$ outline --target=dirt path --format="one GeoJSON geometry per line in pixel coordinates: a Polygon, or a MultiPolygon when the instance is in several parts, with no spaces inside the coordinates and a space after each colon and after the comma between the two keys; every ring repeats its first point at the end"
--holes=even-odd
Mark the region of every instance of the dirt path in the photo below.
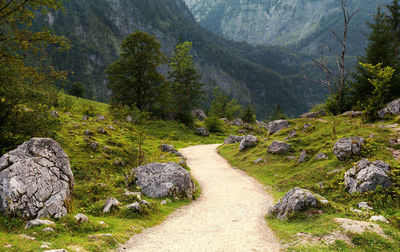
{"type": "Polygon", "coordinates": [[[124,251],[138,251],[142,252],[153,251],[197,251],[280,251],[280,246],[272,232],[265,223],[264,217],[269,206],[273,203],[271,198],[263,189],[262,185],[241,171],[232,169],[225,159],[218,155],[217,150],[218,145],[203,145],[186,148],[180,151],[188,160],[188,164],[193,175],[202,187],[202,194],[200,198],[191,204],[180,209],[168,217],[163,224],[143,231],[129,240],[124,251]]]}

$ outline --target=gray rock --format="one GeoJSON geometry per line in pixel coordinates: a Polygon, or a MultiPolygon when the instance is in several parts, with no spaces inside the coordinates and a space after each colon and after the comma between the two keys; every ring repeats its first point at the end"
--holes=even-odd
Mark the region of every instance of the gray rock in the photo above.
{"type": "Polygon", "coordinates": [[[322,204],[328,204],[329,202],[324,198],[317,194],[314,194],[308,190],[302,189],[296,187],[292,189],[281,198],[277,204],[269,208],[268,215],[275,215],[279,219],[283,220],[287,218],[290,214],[295,212],[304,211],[312,207],[317,207],[319,203],[322,204]]]}
{"type": "Polygon", "coordinates": [[[89,218],[85,215],[81,213],[78,213],[78,214],[74,216],[74,217],[78,224],[79,223],[85,223],[89,222],[89,218]]]}
{"type": "Polygon", "coordinates": [[[59,113],[57,111],[53,110],[51,113],[52,116],[58,118],[60,117],[59,113]]]}
{"type": "Polygon", "coordinates": [[[378,116],[381,118],[383,118],[389,115],[395,116],[400,115],[400,98],[398,98],[390,103],[383,109],[379,111],[378,112],[378,116]]]}
{"type": "Polygon", "coordinates": [[[126,165],[125,161],[124,161],[121,159],[117,159],[115,160],[114,160],[113,164],[116,166],[125,166],[126,165]]]}
{"type": "Polygon", "coordinates": [[[345,116],[347,116],[352,118],[362,116],[362,111],[348,111],[342,114],[345,116]]]}
{"type": "Polygon", "coordinates": [[[115,131],[116,129],[111,125],[109,125],[106,127],[110,130],[115,131]]]}
{"type": "Polygon", "coordinates": [[[112,197],[111,197],[107,199],[103,207],[103,213],[109,213],[110,211],[114,209],[118,209],[121,204],[120,203],[118,200],[112,197]]]}
{"type": "Polygon", "coordinates": [[[307,157],[307,155],[306,151],[303,150],[300,155],[300,156],[298,160],[299,163],[303,163],[307,157]]]}
{"type": "Polygon", "coordinates": [[[328,158],[325,153],[318,153],[316,156],[315,160],[317,160],[328,159],[328,158]]]}
{"type": "Polygon", "coordinates": [[[49,249],[51,248],[47,245],[44,244],[39,247],[42,249],[49,249]]]}
{"type": "Polygon", "coordinates": [[[343,138],[336,142],[333,149],[335,156],[341,161],[345,161],[349,159],[353,156],[357,156],[361,154],[361,149],[365,143],[365,139],[361,137],[351,137],[349,138],[343,138]]]}
{"type": "Polygon", "coordinates": [[[243,123],[242,119],[238,118],[235,119],[229,124],[234,125],[239,127],[243,125],[243,123]]]}
{"type": "Polygon", "coordinates": [[[371,163],[368,159],[361,159],[355,166],[345,173],[344,178],[345,185],[349,192],[353,193],[357,192],[362,193],[370,191],[374,191],[378,185],[384,188],[390,187],[392,183],[390,176],[390,166],[386,163],[382,161],[378,160],[371,163]]]}
{"type": "Polygon", "coordinates": [[[124,194],[124,196],[134,196],[138,199],[136,200],[141,200],[141,193],[139,192],[134,192],[126,191],[124,194]]]}
{"type": "Polygon", "coordinates": [[[326,116],[326,114],[325,110],[321,110],[317,112],[309,112],[304,114],[299,117],[303,118],[317,118],[321,117],[326,116]]]}
{"type": "Polygon", "coordinates": [[[369,206],[367,202],[360,202],[357,204],[359,208],[366,210],[373,210],[373,208],[369,206]]]}
{"type": "Polygon", "coordinates": [[[193,111],[192,112],[193,117],[194,117],[201,121],[204,121],[207,117],[202,109],[197,109],[193,111]]]}
{"type": "Polygon", "coordinates": [[[139,203],[140,205],[144,205],[148,206],[151,204],[145,200],[141,200],[139,203]]]}
{"type": "Polygon", "coordinates": [[[268,151],[268,153],[277,154],[287,153],[289,150],[291,146],[289,144],[279,141],[275,141],[269,146],[268,151]]]}
{"type": "Polygon", "coordinates": [[[97,142],[93,142],[89,144],[89,147],[94,150],[97,150],[99,148],[100,144],[97,142]]]}
{"type": "Polygon", "coordinates": [[[209,130],[204,127],[199,127],[201,128],[197,128],[195,132],[196,135],[203,136],[209,136],[210,133],[209,130]]]}
{"type": "Polygon", "coordinates": [[[89,117],[85,115],[86,116],[83,116],[81,120],[84,121],[89,120],[89,117]]]}
{"type": "Polygon", "coordinates": [[[159,146],[159,149],[163,152],[173,153],[174,154],[178,156],[182,157],[182,154],[177,151],[172,145],[164,144],[163,144],[159,146]]]}
{"type": "Polygon", "coordinates": [[[343,168],[338,168],[340,169],[336,169],[327,173],[328,175],[337,174],[335,173],[340,173],[345,169],[343,168]]]}
{"type": "Polygon", "coordinates": [[[152,163],[132,169],[130,174],[129,181],[134,181],[134,185],[139,186],[144,194],[150,197],[159,198],[169,196],[191,198],[195,190],[195,186],[193,181],[191,178],[190,173],[176,163],[168,162],[170,163],[152,163]]]}
{"type": "Polygon", "coordinates": [[[162,200],[160,204],[162,205],[166,205],[170,203],[171,203],[173,202],[169,199],[165,199],[167,200],[162,200]]]}
{"type": "Polygon", "coordinates": [[[108,153],[112,153],[113,152],[111,148],[109,146],[105,146],[103,149],[104,152],[108,153]]]}
{"type": "Polygon", "coordinates": [[[129,205],[126,205],[127,208],[136,212],[140,212],[140,204],[137,202],[135,202],[129,205]]]}
{"type": "Polygon", "coordinates": [[[84,135],[88,136],[93,135],[93,134],[94,133],[89,130],[85,130],[84,133],[84,135]]]}
{"type": "Polygon", "coordinates": [[[265,159],[261,158],[258,159],[252,162],[255,164],[264,163],[267,161],[265,159]]]}
{"type": "Polygon", "coordinates": [[[96,121],[102,121],[106,120],[104,116],[100,115],[98,115],[96,121]]]}
{"type": "Polygon", "coordinates": [[[312,127],[312,125],[308,123],[306,123],[303,127],[303,132],[307,131],[308,129],[312,127]]]}
{"type": "Polygon", "coordinates": [[[47,227],[43,229],[42,228],[42,232],[48,233],[56,231],[54,229],[50,227],[47,227]]]}
{"type": "Polygon", "coordinates": [[[231,135],[225,139],[224,144],[231,144],[240,143],[244,138],[244,136],[237,136],[231,135]]]}
{"type": "Polygon", "coordinates": [[[368,220],[375,222],[383,222],[388,224],[390,222],[383,216],[373,216],[368,220]]]}
{"type": "Polygon", "coordinates": [[[242,135],[248,134],[249,131],[245,129],[240,129],[239,131],[238,129],[238,134],[244,134],[242,135]]]}
{"type": "Polygon", "coordinates": [[[36,238],[34,237],[28,236],[30,235],[20,234],[19,237],[30,240],[36,240],[36,238]]]}
{"type": "Polygon", "coordinates": [[[283,129],[285,129],[289,127],[289,122],[286,120],[274,120],[276,121],[269,122],[267,128],[269,132],[269,134],[273,134],[278,132],[283,129]]]}
{"type": "Polygon", "coordinates": [[[101,134],[107,134],[106,130],[102,127],[98,127],[97,132],[101,134]]]}
{"type": "Polygon", "coordinates": [[[257,145],[258,144],[258,140],[257,137],[250,135],[248,135],[244,137],[240,143],[239,150],[239,151],[243,151],[249,148],[257,145]]]}
{"type": "Polygon", "coordinates": [[[284,140],[286,141],[297,136],[297,134],[296,130],[291,130],[289,134],[284,140]]]}
{"type": "Polygon", "coordinates": [[[67,214],[67,207],[71,200],[72,191],[74,186],[74,179],[68,157],[58,143],[51,139],[45,138],[33,138],[21,145],[16,149],[4,155],[0,159],[0,210],[3,214],[12,216],[20,214],[25,219],[33,219],[45,217],[50,217],[59,218],[67,214]]]}
{"type": "Polygon", "coordinates": [[[294,156],[287,156],[286,159],[289,160],[295,160],[298,159],[294,156]]]}
{"type": "Polygon", "coordinates": [[[54,225],[56,224],[52,221],[48,220],[35,219],[33,220],[28,221],[26,225],[25,224],[25,229],[31,228],[32,227],[45,225],[44,226],[54,225]]]}

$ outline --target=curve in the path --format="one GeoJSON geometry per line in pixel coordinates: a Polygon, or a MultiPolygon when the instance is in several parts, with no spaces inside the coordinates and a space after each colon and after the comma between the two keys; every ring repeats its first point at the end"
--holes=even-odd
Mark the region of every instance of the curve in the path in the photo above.
{"type": "Polygon", "coordinates": [[[264,191],[263,186],[243,172],[232,168],[217,152],[218,145],[202,145],[182,149],[181,153],[186,157],[193,176],[200,184],[202,188],[202,194],[200,198],[191,204],[178,210],[167,218],[163,224],[146,230],[130,239],[126,245],[126,251],[138,251],[142,252],[153,251],[177,251],[181,252],[188,251],[280,251],[280,245],[271,230],[267,227],[264,217],[268,208],[273,202],[271,197],[264,191]]]}

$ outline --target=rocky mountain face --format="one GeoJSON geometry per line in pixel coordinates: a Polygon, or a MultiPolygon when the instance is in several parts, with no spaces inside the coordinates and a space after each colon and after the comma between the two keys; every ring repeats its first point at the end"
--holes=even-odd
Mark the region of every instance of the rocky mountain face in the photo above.
{"type": "MultiPolygon", "coordinates": [[[[340,5],[340,1],[336,0],[185,0],[185,1],[197,20],[205,27],[215,33],[236,41],[245,41],[254,45],[260,44],[275,45],[289,45],[308,53],[312,53],[319,52],[322,43],[332,44],[332,38],[329,30],[342,31],[342,18],[340,5]]],[[[362,51],[365,45],[365,40],[361,31],[367,31],[366,22],[372,20],[372,16],[376,11],[376,7],[378,3],[384,4],[392,1],[386,0],[381,1],[377,0],[348,0],[348,10],[359,10],[358,14],[354,17],[352,24],[351,31],[353,43],[351,49],[352,53],[355,55],[362,51]]]]}
{"type": "MultiPolygon", "coordinates": [[[[289,50],[266,46],[256,47],[243,43],[228,41],[208,31],[196,22],[183,0],[71,0],[65,2],[65,11],[53,12],[42,17],[35,27],[47,26],[57,34],[66,36],[72,42],[72,49],[66,52],[58,53],[51,52],[52,60],[58,69],[71,71],[69,86],[74,81],[82,81],[85,85],[85,94],[89,98],[106,101],[110,94],[104,72],[105,68],[118,57],[122,40],[129,34],[137,30],[145,31],[156,36],[162,45],[162,50],[170,57],[177,42],[187,40],[193,42],[193,52],[199,73],[203,75],[203,80],[210,98],[212,88],[218,86],[226,93],[232,96],[245,105],[250,104],[254,105],[259,118],[265,118],[272,113],[276,105],[280,104],[284,112],[290,115],[297,115],[307,110],[313,104],[322,100],[324,96],[324,91],[315,86],[306,82],[303,77],[304,58],[289,50]]],[[[160,70],[167,73],[167,65],[160,70]]],[[[206,103],[210,102],[209,97],[206,103]]]]}

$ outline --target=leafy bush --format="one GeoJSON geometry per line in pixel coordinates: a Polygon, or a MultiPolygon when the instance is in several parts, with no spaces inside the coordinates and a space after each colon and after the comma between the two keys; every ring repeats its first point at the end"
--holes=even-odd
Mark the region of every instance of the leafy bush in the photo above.
{"type": "Polygon", "coordinates": [[[224,126],[223,122],[217,117],[215,116],[211,116],[205,119],[205,125],[210,132],[224,132],[224,126]]]}

